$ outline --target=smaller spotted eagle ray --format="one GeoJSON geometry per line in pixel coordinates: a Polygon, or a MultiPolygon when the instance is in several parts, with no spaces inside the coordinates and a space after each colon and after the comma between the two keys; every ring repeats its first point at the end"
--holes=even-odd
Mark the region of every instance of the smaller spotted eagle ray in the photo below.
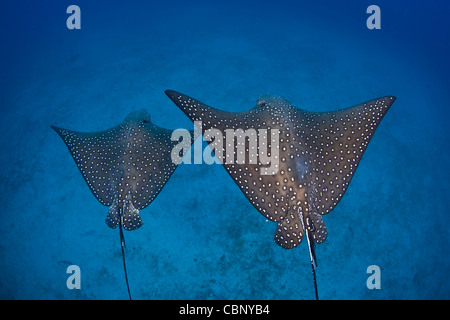
{"type": "Polygon", "coordinates": [[[110,207],[106,219],[106,224],[113,229],[119,226],[123,262],[128,293],[131,300],[124,255],[125,242],[122,229],[133,230],[140,228],[143,223],[139,211],[147,207],[160,192],[178,165],[171,161],[171,151],[178,141],[172,141],[171,136],[173,131],[159,127],[153,124],[147,111],[143,109],[129,114],[122,123],[105,131],[90,133],[77,132],[52,126],[64,141],[82,175],[93,194],[100,203],[110,207]]]}
{"type": "MultiPolygon", "coordinates": [[[[233,136],[234,141],[224,141],[223,145],[237,145],[237,141],[247,134],[249,129],[277,129],[280,135],[276,144],[266,139],[267,150],[278,151],[278,161],[276,173],[272,175],[261,174],[267,163],[258,158],[258,163],[227,163],[223,148],[220,161],[241,190],[258,211],[268,219],[278,223],[273,241],[282,247],[288,249],[297,247],[305,234],[309,248],[316,298],[318,294],[315,270],[317,266],[314,247],[314,242],[321,243],[327,238],[327,230],[321,216],[334,209],[344,194],[368,144],[382,118],[395,100],[395,97],[388,96],[366,102],[347,109],[330,112],[311,112],[294,107],[285,98],[273,96],[264,96],[259,98],[255,107],[247,111],[236,113],[214,109],[195,99],[175,91],[167,90],[165,94],[193,121],[201,121],[202,134],[213,128],[223,132],[228,129],[241,129],[236,140],[233,136]]],[[[218,142],[209,134],[207,139],[213,150],[217,150],[218,142]]],[[[250,142],[245,141],[245,151],[249,152],[250,142]]]]}

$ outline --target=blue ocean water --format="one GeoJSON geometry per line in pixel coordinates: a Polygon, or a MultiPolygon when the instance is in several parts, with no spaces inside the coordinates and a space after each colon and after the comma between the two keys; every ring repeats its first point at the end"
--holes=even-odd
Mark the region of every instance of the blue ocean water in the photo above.
{"type": "MultiPolygon", "coordinates": [[[[1,64],[0,89],[0,201],[2,205],[0,231],[0,297],[4,299],[127,299],[118,232],[108,228],[104,222],[108,209],[94,199],[61,139],[51,130],[50,124],[79,131],[100,131],[120,123],[130,111],[146,108],[157,126],[193,129],[192,123],[163,93],[167,88],[183,92],[217,108],[229,111],[244,111],[254,106],[258,97],[264,94],[282,95],[298,107],[313,111],[332,111],[391,94],[398,97],[377,130],[342,201],[324,220],[328,230],[327,240],[316,248],[318,261],[317,280],[321,299],[450,299],[449,210],[449,87],[449,1],[286,1],[85,1],[15,1],[0,3],[1,64]],[[66,8],[73,3],[81,8],[81,30],[68,30],[66,8]],[[366,8],[373,3],[381,8],[381,30],[368,30],[366,8]],[[66,268],[73,263],[81,268],[81,290],[68,290],[66,268]],[[370,264],[381,269],[381,289],[368,290],[366,283],[370,264]]],[[[128,277],[134,299],[314,299],[314,290],[306,241],[294,250],[283,250],[272,241],[276,225],[259,214],[220,165],[180,165],[157,198],[141,214],[145,225],[136,231],[126,232],[128,277]]]]}

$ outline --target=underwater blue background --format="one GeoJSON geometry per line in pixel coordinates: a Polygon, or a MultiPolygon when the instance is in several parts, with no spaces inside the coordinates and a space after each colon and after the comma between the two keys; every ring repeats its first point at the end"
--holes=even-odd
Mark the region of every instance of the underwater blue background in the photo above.
{"type": "MultiPolygon", "coordinates": [[[[163,94],[166,89],[178,90],[217,108],[230,111],[244,111],[254,106],[258,97],[264,94],[282,95],[298,107],[313,111],[329,111],[351,106],[388,94],[398,98],[379,126],[340,204],[324,218],[329,233],[326,241],[316,247],[318,288],[321,299],[450,299],[449,135],[450,11],[449,1],[196,1],[15,1],[0,2],[1,67],[0,86],[0,298],[5,299],[127,299],[118,232],[107,227],[104,221],[108,210],[93,197],[65,146],[50,125],[81,131],[101,131],[122,122],[129,112],[146,107],[154,123],[165,128],[193,128],[192,122],[163,94]],[[81,30],[66,29],[66,8],[73,3],[81,7],[81,30]],[[81,290],[68,290],[66,268],[73,263],[81,267],[81,290]],[[381,30],[368,30],[366,8],[373,3],[381,8],[381,30]],[[378,265],[381,270],[381,290],[369,290],[366,285],[368,265],[378,265]]],[[[160,194],[141,214],[145,225],[134,232],[125,232],[128,275],[133,299],[314,299],[314,290],[306,241],[294,250],[284,250],[272,241],[276,225],[258,213],[220,165],[180,165],[160,194]]]]}

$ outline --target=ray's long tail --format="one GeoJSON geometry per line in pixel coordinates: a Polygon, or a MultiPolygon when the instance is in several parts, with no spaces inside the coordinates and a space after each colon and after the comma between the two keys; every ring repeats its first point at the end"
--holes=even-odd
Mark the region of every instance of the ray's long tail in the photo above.
{"type": "Polygon", "coordinates": [[[123,222],[123,215],[121,215],[119,221],[119,225],[120,237],[121,247],[122,257],[124,269],[126,283],[129,297],[130,300],[132,300],[128,279],[127,272],[125,257],[125,247],[126,249],[125,241],[123,233],[123,226],[122,228],[123,222]]]}
{"type": "Polygon", "coordinates": [[[320,300],[319,299],[316,276],[316,272],[315,272],[317,265],[315,252],[314,241],[312,238],[311,232],[304,221],[304,217],[302,213],[300,211],[300,219],[302,224],[303,230],[305,230],[308,248],[309,248],[310,258],[313,276],[314,286],[315,290],[315,294],[316,300],[320,300]]]}
{"type": "Polygon", "coordinates": [[[309,229],[306,233],[309,250],[310,254],[310,258],[313,276],[314,283],[315,293],[316,300],[319,300],[317,284],[315,269],[316,269],[317,265],[315,253],[314,243],[310,238],[310,234],[309,229]]]}

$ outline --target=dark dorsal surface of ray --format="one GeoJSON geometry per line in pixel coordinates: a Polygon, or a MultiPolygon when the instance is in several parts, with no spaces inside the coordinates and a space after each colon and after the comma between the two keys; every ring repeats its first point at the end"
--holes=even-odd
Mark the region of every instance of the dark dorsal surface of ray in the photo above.
{"type": "MultiPolygon", "coordinates": [[[[171,159],[171,150],[180,141],[172,141],[171,136],[173,131],[159,127],[152,123],[149,115],[145,109],[130,113],[122,123],[105,131],[89,133],[73,131],[52,126],[63,140],[70,152],[77,166],[91,191],[98,201],[109,208],[106,220],[107,225],[112,228],[119,226],[122,251],[122,257],[125,246],[122,229],[129,230],[134,230],[141,227],[143,223],[139,212],[150,204],[160,192],[173,173],[177,166],[171,159]]],[[[123,258],[124,266],[126,275],[125,259],[123,258]]]]}
{"type": "MultiPolygon", "coordinates": [[[[168,89],[165,94],[193,121],[201,121],[203,133],[213,127],[223,132],[227,129],[242,129],[240,134],[249,135],[244,131],[250,129],[279,129],[279,145],[271,145],[272,141],[267,138],[267,151],[270,155],[271,148],[278,148],[278,169],[275,174],[263,175],[260,171],[267,166],[258,159],[258,163],[227,164],[225,150],[222,154],[222,162],[226,170],[256,209],[269,220],[277,222],[278,226],[274,238],[275,242],[284,248],[294,248],[301,242],[305,227],[309,230],[314,241],[319,244],[326,239],[327,231],[321,216],[330,212],[339,202],[347,188],[369,142],[382,118],[396,98],[389,96],[376,99],[342,110],[330,112],[311,112],[294,107],[285,98],[273,96],[264,96],[258,99],[257,105],[250,110],[238,113],[221,111],[208,106],[192,97],[168,89]]],[[[227,134],[223,134],[224,146],[230,143],[237,144],[238,139],[233,137],[234,141],[226,141],[227,134]]],[[[209,143],[216,149],[214,138],[209,143]]],[[[245,146],[248,153],[249,143],[245,146]]],[[[260,143],[256,147],[260,151],[260,143]]]]}
{"type": "Polygon", "coordinates": [[[314,281],[316,300],[318,295],[315,269],[317,265],[315,254],[314,243],[322,243],[327,238],[327,230],[321,216],[332,211],[341,199],[349,184],[367,146],[381,120],[396,98],[392,96],[388,96],[372,100],[346,109],[329,112],[310,112],[293,106],[286,99],[276,96],[263,96],[259,98],[255,107],[243,112],[227,112],[215,109],[193,98],[175,91],[167,90],[165,94],[193,121],[200,121],[202,133],[226,170],[248,199],[259,212],[268,219],[278,223],[274,237],[274,241],[283,248],[289,249],[297,247],[306,233],[314,281]],[[227,146],[233,146],[231,159],[239,152],[249,153],[246,162],[227,161],[227,146]],[[270,154],[275,168],[270,174],[267,158],[270,154]],[[257,149],[258,159],[250,159],[251,148],[257,149]],[[220,138],[214,136],[214,128],[222,132],[220,138]],[[256,134],[258,143],[249,142],[256,134]],[[228,135],[224,132],[229,129],[234,130],[233,134],[228,135]],[[238,149],[238,140],[244,148],[238,149]],[[267,138],[275,134],[276,139],[267,138]]]}
{"type": "Polygon", "coordinates": [[[171,141],[172,130],[162,128],[153,124],[148,113],[143,108],[142,110],[130,113],[122,123],[110,129],[101,132],[87,133],[73,131],[52,126],[64,141],[82,175],[93,194],[100,203],[110,207],[106,221],[107,225],[112,228],[116,228],[119,224],[119,210],[123,208],[123,226],[125,230],[135,230],[143,224],[139,211],[149,205],[160,192],[173,173],[177,166],[171,159],[171,150],[179,141],[171,141]]]}
{"type": "MultiPolygon", "coordinates": [[[[247,129],[279,129],[279,144],[271,146],[271,140],[267,138],[267,152],[270,153],[271,148],[278,148],[278,169],[274,175],[261,175],[261,169],[268,166],[258,159],[258,163],[227,164],[224,147],[222,154],[224,167],[245,195],[259,212],[268,219],[279,223],[273,240],[283,248],[295,248],[301,241],[306,228],[310,230],[313,240],[317,243],[323,242],[327,235],[327,230],[322,220],[322,215],[329,213],[337,204],[342,197],[372,136],[381,120],[396,98],[389,96],[369,101],[347,109],[329,112],[311,112],[294,107],[283,97],[265,96],[259,98],[255,107],[245,112],[228,112],[215,109],[193,98],[175,91],[167,90],[165,94],[193,121],[201,121],[203,133],[209,129],[216,128],[223,132],[227,129],[242,129],[244,136],[247,129]]],[[[229,143],[237,144],[237,139],[226,141],[226,134],[223,134],[225,146],[229,143]]],[[[210,145],[217,149],[216,141],[211,138],[210,145]]]]}

